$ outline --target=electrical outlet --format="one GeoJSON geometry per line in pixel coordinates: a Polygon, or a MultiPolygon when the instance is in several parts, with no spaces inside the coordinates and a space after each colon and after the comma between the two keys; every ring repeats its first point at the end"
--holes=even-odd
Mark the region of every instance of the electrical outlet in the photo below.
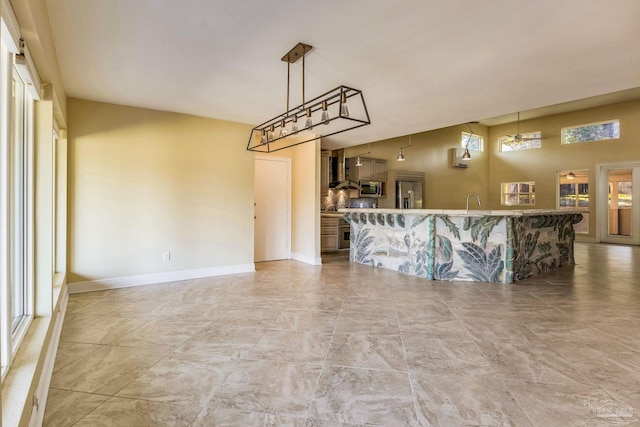
{"type": "Polygon", "coordinates": [[[166,261],[170,261],[171,257],[171,253],[168,251],[164,252],[163,253],[163,260],[166,261]]]}

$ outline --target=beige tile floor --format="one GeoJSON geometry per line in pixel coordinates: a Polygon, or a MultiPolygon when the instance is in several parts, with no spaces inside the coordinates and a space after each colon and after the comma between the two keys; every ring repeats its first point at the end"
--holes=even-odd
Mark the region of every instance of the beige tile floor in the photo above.
{"type": "Polygon", "coordinates": [[[511,285],[452,282],[433,282],[346,262],[343,256],[326,257],[323,267],[287,261],[258,264],[256,273],[245,274],[74,295],[70,297],[46,409],[46,426],[443,426],[563,426],[640,424],[640,248],[592,244],[576,244],[577,265],[511,285]]]}

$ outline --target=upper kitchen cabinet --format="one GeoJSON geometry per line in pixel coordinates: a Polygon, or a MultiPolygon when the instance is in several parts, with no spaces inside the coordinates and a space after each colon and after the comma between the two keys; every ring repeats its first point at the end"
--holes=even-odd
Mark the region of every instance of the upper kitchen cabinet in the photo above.
{"type": "Polygon", "coordinates": [[[387,161],[382,159],[360,158],[361,166],[356,166],[357,158],[349,158],[345,160],[345,171],[346,179],[353,181],[375,181],[386,182],[387,178],[387,161]]]}

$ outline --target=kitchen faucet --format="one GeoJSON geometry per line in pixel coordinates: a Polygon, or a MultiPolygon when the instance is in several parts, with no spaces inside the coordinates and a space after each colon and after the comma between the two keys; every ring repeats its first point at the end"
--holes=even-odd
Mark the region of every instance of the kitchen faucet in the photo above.
{"type": "Polygon", "coordinates": [[[469,200],[471,196],[475,196],[477,200],[478,204],[478,206],[481,206],[481,201],[480,196],[475,193],[469,193],[466,199],[466,209],[468,212],[469,208],[469,200]]]}

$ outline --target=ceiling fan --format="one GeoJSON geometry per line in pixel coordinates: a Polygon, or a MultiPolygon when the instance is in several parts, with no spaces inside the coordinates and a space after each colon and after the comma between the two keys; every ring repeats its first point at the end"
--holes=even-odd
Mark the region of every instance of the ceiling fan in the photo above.
{"type": "Polygon", "coordinates": [[[532,140],[536,140],[545,139],[540,136],[526,136],[521,134],[519,128],[520,114],[518,111],[517,116],[517,133],[514,135],[507,135],[507,137],[511,139],[507,141],[504,142],[511,143],[519,143],[528,141],[532,140]]]}

